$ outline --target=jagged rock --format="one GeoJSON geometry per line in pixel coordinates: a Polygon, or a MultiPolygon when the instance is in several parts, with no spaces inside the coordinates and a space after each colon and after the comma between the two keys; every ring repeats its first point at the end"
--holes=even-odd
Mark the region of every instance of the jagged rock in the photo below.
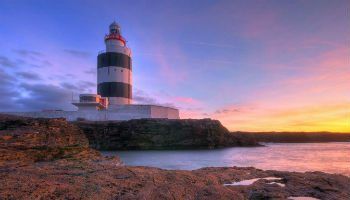
{"type": "Polygon", "coordinates": [[[59,159],[76,157],[89,159],[93,158],[97,159],[101,157],[100,153],[89,148],[89,144],[87,139],[83,133],[79,128],[63,119],[37,119],[5,115],[0,115],[0,166],[12,164],[12,165],[25,164],[42,161],[50,161],[59,159]]]}
{"type": "Polygon", "coordinates": [[[258,145],[255,141],[229,132],[218,120],[204,119],[134,119],[136,120],[122,121],[92,122],[76,122],[75,124],[81,128],[89,140],[90,146],[97,149],[102,150],[135,149],[178,149],[201,148],[214,148],[236,146],[253,146],[258,145]]]}

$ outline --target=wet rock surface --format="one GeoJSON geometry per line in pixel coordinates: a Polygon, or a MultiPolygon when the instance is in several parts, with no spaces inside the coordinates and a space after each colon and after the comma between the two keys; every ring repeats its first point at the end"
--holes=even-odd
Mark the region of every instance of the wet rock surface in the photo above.
{"type": "Polygon", "coordinates": [[[120,160],[115,157],[104,157],[98,152],[88,147],[87,140],[80,130],[75,126],[61,119],[41,119],[15,118],[0,116],[0,187],[0,199],[131,199],[216,199],[286,199],[290,197],[311,197],[319,199],[331,199],[344,200],[350,198],[350,178],[345,176],[328,174],[319,172],[295,173],[291,172],[265,171],[253,168],[225,167],[211,167],[191,171],[181,170],[166,170],[148,167],[133,167],[123,166],[120,160]],[[265,177],[277,177],[273,179],[260,179],[248,185],[230,185],[230,183],[265,177]]]}
{"type": "Polygon", "coordinates": [[[252,168],[205,168],[192,171],[166,170],[144,167],[128,167],[97,164],[93,162],[80,161],[70,162],[53,161],[48,163],[38,163],[27,166],[19,166],[15,168],[1,168],[0,174],[1,178],[0,199],[7,199],[250,199],[286,199],[292,196],[296,197],[300,196],[313,197],[319,199],[335,200],[350,199],[349,178],[341,175],[332,175],[318,172],[306,173],[297,173],[270,171],[264,171],[252,168]],[[274,176],[282,178],[280,182],[285,183],[285,188],[275,184],[269,184],[269,181],[263,179],[246,186],[223,186],[228,182],[268,176],[274,176]]]}
{"type": "Polygon", "coordinates": [[[238,134],[230,133],[218,120],[204,119],[183,119],[179,120],[167,119],[135,119],[137,120],[121,121],[93,122],[76,122],[75,124],[83,130],[89,141],[91,147],[100,150],[119,150],[142,149],[197,149],[201,148],[205,149],[225,147],[242,146],[256,146],[259,144],[247,137],[243,137],[238,134]]]}

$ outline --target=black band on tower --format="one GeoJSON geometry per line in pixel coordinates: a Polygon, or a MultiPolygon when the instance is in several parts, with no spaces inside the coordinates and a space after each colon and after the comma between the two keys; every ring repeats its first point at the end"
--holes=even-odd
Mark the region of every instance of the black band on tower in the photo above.
{"type": "Polygon", "coordinates": [[[97,67],[100,68],[109,66],[113,66],[125,68],[131,70],[131,58],[128,56],[124,54],[115,52],[106,52],[98,55],[98,59],[97,67]]]}
{"type": "Polygon", "coordinates": [[[132,97],[132,87],[130,84],[119,82],[105,82],[98,84],[97,93],[103,97],[122,97],[131,99],[132,97]]]}

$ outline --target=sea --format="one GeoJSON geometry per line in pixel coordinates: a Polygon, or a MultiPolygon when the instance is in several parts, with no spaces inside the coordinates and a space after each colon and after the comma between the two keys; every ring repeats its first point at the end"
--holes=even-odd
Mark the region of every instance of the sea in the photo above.
{"type": "Polygon", "coordinates": [[[150,166],[164,169],[191,170],[207,167],[229,167],[233,166],[246,167],[253,167],[266,170],[295,171],[297,172],[318,171],[340,174],[350,176],[350,142],[332,142],[330,143],[264,143],[262,147],[236,147],[219,149],[201,150],[141,150],[119,151],[103,151],[102,153],[109,156],[113,155],[117,155],[121,158],[125,165],[134,166],[150,166]]]}

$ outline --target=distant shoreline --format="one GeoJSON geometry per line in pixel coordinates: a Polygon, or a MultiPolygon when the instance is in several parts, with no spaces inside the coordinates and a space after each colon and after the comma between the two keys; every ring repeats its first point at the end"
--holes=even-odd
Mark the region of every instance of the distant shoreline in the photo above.
{"type": "Polygon", "coordinates": [[[320,143],[329,142],[350,142],[350,133],[345,133],[325,132],[230,132],[240,137],[248,137],[260,143],[264,142],[267,143],[315,143],[322,142],[320,143]]]}

